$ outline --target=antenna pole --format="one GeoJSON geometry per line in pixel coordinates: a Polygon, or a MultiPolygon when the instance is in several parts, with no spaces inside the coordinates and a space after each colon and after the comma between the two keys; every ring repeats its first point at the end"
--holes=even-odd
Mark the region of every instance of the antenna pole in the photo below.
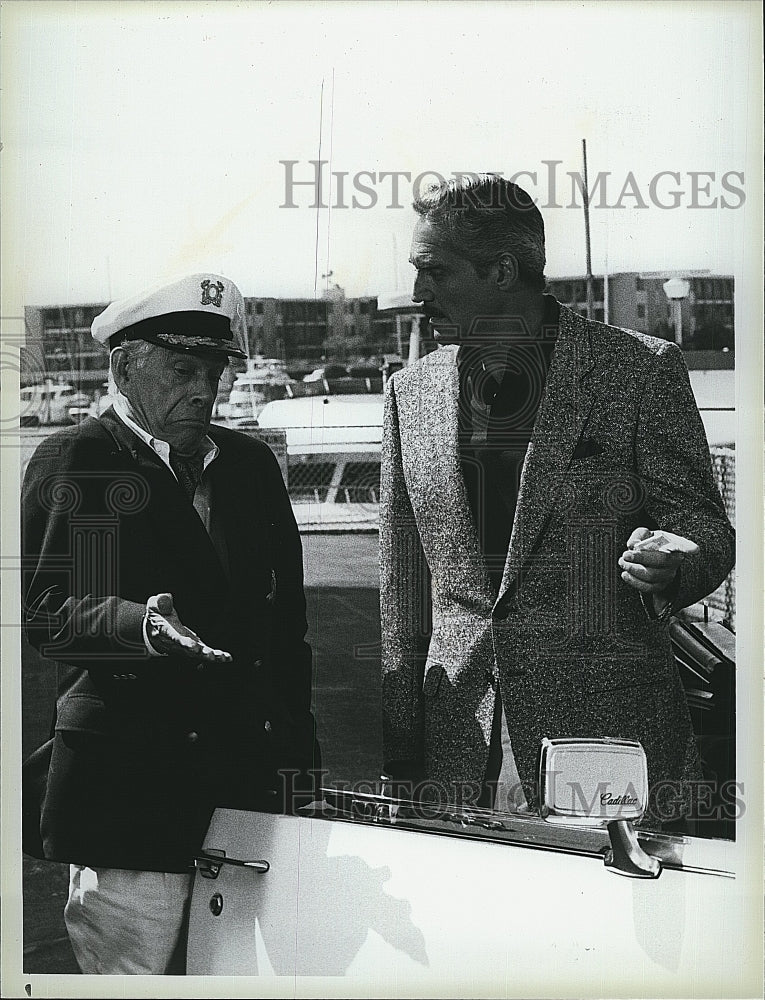
{"type": "Polygon", "coordinates": [[[319,267],[318,269],[320,212],[322,186],[322,166],[321,162],[323,117],[324,78],[322,78],[320,93],[320,110],[319,133],[318,152],[319,174],[319,195],[317,201],[315,243],[315,260],[314,283],[314,298],[317,298],[319,267]]]}
{"type": "Polygon", "coordinates": [[[582,139],[584,185],[583,186],[583,201],[585,224],[586,262],[586,284],[587,306],[587,318],[591,320],[594,316],[594,303],[593,280],[591,260],[591,249],[589,207],[589,195],[587,161],[586,140],[582,139]]]}

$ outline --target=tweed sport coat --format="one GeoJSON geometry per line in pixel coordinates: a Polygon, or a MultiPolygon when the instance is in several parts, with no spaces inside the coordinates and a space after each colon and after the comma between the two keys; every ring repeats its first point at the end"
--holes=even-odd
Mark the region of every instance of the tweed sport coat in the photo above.
{"type": "Polygon", "coordinates": [[[214,514],[226,542],[227,573],[200,519],[166,465],[109,410],[101,417],[58,432],[42,443],[28,465],[22,496],[22,541],[25,630],[30,641],[57,668],[58,694],[52,755],[42,807],[41,836],[47,859],[108,867],[171,871],[187,869],[201,843],[214,807],[284,809],[284,787],[277,769],[319,767],[311,712],[311,651],[304,639],[307,628],[300,539],[276,458],[264,444],[216,426],[208,432],[221,451],[208,469],[214,514]],[[197,665],[180,657],[149,658],[141,633],[146,599],[159,592],[172,592],[180,619],[212,646],[230,651],[234,663],[197,665]]]}
{"type": "Polygon", "coordinates": [[[559,334],[521,475],[517,506],[499,595],[490,586],[461,471],[458,438],[458,386],[457,347],[444,347],[395,374],[388,383],[384,419],[380,523],[383,662],[383,732],[385,761],[414,760],[429,779],[449,785],[480,782],[485,774],[497,683],[500,688],[520,776],[533,802],[542,737],[620,737],[640,740],[647,753],[650,784],[698,778],[698,760],[689,716],[666,630],[635,591],[621,580],[618,559],[635,527],[664,528],[697,542],[700,553],[682,563],[675,610],[707,596],[724,578],[734,562],[734,535],[712,476],[708,446],[680,350],[672,343],[588,321],[561,305],[559,334]]]}

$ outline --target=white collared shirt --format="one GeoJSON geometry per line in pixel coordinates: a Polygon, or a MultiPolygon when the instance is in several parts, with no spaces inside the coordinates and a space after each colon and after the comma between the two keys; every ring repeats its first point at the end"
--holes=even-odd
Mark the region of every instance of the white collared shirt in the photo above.
{"type": "MultiPolygon", "coordinates": [[[[123,394],[119,393],[114,398],[113,407],[116,414],[125,425],[152,449],[170,470],[176,479],[178,479],[170,463],[170,447],[169,443],[154,436],[138,424],[129,401],[123,394]]],[[[203,459],[203,474],[211,462],[219,455],[219,449],[209,436],[205,436],[199,448],[205,448],[203,459]]]]}
{"type": "MultiPolygon", "coordinates": [[[[152,435],[138,423],[128,399],[119,392],[114,398],[113,407],[116,414],[123,424],[152,449],[177,479],[175,472],[170,463],[170,447],[169,443],[152,435]]],[[[209,436],[205,436],[200,446],[200,451],[204,448],[202,476],[194,494],[193,505],[209,536],[211,525],[211,494],[210,483],[203,477],[206,469],[218,455],[220,450],[209,436]]],[[[144,617],[143,628],[143,636],[145,645],[150,655],[154,657],[165,655],[158,652],[150,643],[147,632],[147,621],[144,617]]]]}

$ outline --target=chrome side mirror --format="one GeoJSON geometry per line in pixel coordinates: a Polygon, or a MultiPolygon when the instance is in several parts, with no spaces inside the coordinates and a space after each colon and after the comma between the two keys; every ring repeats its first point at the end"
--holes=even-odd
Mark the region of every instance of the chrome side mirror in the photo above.
{"type": "Polygon", "coordinates": [[[661,862],[645,853],[639,844],[633,826],[644,814],[648,801],[648,778],[645,751],[638,741],[605,738],[601,739],[543,739],[540,764],[540,813],[547,822],[563,824],[607,828],[612,846],[604,858],[606,867],[618,874],[643,878],[657,878],[661,871],[661,862]]]}

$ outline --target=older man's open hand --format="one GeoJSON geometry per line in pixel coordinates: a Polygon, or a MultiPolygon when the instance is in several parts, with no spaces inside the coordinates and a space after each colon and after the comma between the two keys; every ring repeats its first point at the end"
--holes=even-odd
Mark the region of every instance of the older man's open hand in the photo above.
{"type": "Polygon", "coordinates": [[[213,663],[232,663],[232,656],[228,652],[210,647],[197,635],[182,623],[174,607],[172,593],[162,593],[149,598],[147,602],[146,632],[148,641],[159,654],[181,656],[197,661],[213,663]]]}

